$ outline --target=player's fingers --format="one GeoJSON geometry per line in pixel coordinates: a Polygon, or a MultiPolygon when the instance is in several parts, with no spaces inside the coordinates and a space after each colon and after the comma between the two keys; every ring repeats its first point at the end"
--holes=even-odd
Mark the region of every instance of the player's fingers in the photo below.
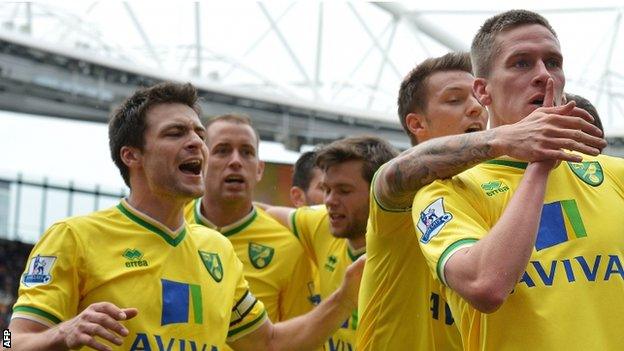
{"type": "Polygon", "coordinates": [[[89,337],[89,338],[84,345],[85,345],[99,351],[112,351],[112,349],[110,346],[103,344],[99,342],[93,337],[89,337]]]}
{"type": "Polygon", "coordinates": [[[97,313],[91,317],[90,321],[105,328],[106,329],[111,330],[122,336],[128,336],[129,332],[120,322],[114,319],[110,316],[106,314],[102,313],[97,313]]]}
{"type": "Polygon", "coordinates": [[[600,153],[599,149],[589,146],[571,139],[561,138],[554,138],[546,142],[544,146],[554,150],[561,149],[565,149],[579,152],[590,155],[596,156],[600,153]]]}
{"type": "Polygon", "coordinates": [[[111,303],[107,302],[102,302],[100,303],[96,303],[89,306],[96,312],[104,313],[112,317],[117,320],[126,320],[126,315],[124,311],[115,305],[111,303]]]}
{"type": "Polygon", "coordinates": [[[560,130],[555,130],[551,133],[553,137],[569,139],[588,146],[593,148],[602,149],[607,146],[607,142],[603,138],[594,136],[586,133],[584,131],[571,129],[558,129],[560,130]]]}
{"type": "Polygon", "coordinates": [[[101,325],[95,324],[93,324],[90,328],[89,334],[93,336],[97,336],[112,343],[116,345],[121,345],[123,341],[121,337],[114,335],[112,332],[101,325]]]}
{"type": "Polygon", "coordinates": [[[124,312],[126,316],[125,320],[128,320],[133,318],[137,316],[138,314],[138,309],[134,308],[124,308],[123,307],[122,312],[124,312]]]}
{"type": "Polygon", "coordinates": [[[563,161],[576,162],[581,162],[583,158],[579,155],[568,153],[561,150],[547,150],[545,151],[544,152],[544,158],[542,159],[554,159],[563,161]]]}
{"type": "Polygon", "coordinates": [[[551,107],[555,106],[554,101],[554,81],[552,78],[548,78],[546,85],[546,89],[543,103],[543,107],[551,107]]]}
{"type": "Polygon", "coordinates": [[[551,115],[550,123],[557,126],[561,128],[565,128],[571,130],[581,130],[586,133],[602,139],[603,132],[597,127],[589,122],[580,117],[576,117],[560,115],[551,115]]]}
{"type": "Polygon", "coordinates": [[[578,117],[579,117],[591,124],[593,123],[595,119],[590,113],[583,109],[578,107],[574,107],[567,113],[564,114],[566,115],[578,117]]]}

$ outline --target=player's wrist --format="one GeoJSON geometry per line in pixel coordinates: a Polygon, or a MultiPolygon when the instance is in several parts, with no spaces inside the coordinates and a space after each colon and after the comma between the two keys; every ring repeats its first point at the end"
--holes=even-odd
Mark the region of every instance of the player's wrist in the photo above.
{"type": "Polygon", "coordinates": [[[348,287],[343,283],[340,288],[333,293],[331,297],[339,308],[347,313],[349,313],[353,310],[357,308],[357,299],[355,299],[350,296],[348,287]]]}
{"type": "Polygon", "coordinates": [[[490,151],[490,157],[495,158],[509,154],[510,138],[506,137],[509,133],[509,126],[504,125],[489,130],[490,134],[486,140],[488,146],[490,151]]]}

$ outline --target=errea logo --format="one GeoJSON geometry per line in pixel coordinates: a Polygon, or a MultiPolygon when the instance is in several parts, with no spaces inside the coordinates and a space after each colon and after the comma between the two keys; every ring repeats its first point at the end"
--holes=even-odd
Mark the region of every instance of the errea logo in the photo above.
{"type": "Polygon", "coordinates": [[[481,184],[481,188],[485,191],[486,195],[491,197],[509,190],[509,187],[501,181],[499,180],[496,180],[481,184]]]}
{"type": "Polygon", "coordinates": [[[122,254],[122,257],[126,258],[128,261],[124,263],[127,268],[140,267],[147,267],[148,265],[148,261],[143,259],[143,253],[137,249],[131,249],[127,248],[122,254]]]}
{"type": "Polygon", "coordinates": [[[327,257],[327,261],[324,266],[325,269],[331,272],[333,272],[337,263],[338,260],[336,256],[335,255],[331,255],[327,257]]]}

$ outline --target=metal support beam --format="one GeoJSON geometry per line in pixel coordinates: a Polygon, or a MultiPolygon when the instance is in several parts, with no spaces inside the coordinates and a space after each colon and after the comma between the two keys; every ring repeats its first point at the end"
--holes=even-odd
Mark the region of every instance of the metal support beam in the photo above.
{"type": "Polygon", "coordinates": [[[270,23],[273,30],[284,47],[287,50],[288,54],[308,85],[311,85],[311,81],[303,66],[298,58],[288,43],[286,39],[276,23],[262,2],[258,2],[258,6],[260,7],[261,11],[270,23]]]}
{"type": "MultiPolygon", "coordinates": [[[[343,80],[338,83],[334,83],[331,85],[337,85],[338,89],[334,93],[330,101],[334,102],[337,97],[342,91],[346,87],[349,85],[349,79],[354,76],[357,71],[358,71],[374,49],[375,49],[375,44],[371,44],[365,53],[365,54],[360,57],[360,59],[349,74],[345,76],[343,80]]],[[[393,18],[386,26],[382,31],[376,38],[377,40],[383,37],[390,28],[394,22],[393,18]]],[[[401,77],[400,75],[397,77],[401,77]]]]}
{"type": "Polygon", "coordinates": [[[130,4],[126,0],[123,3],[135,27],[139,33],[143,40],[148,50],[155,61],[159,68],[163,68],[162,63],[149,38],[143,29],[130,4]]]}
{"type": "Polygon", "coordinates": [[[314,88],[314,100],[317,101],[319,100],[320,78],[321,60],[322,56],[323,38],[323,2],[319,2],[318,19],[317,43],[316,58],[315,65],[314,88]]]}
{"type": "Polygon", "coordinates": [[[374,101],[376,93],[378,92],[378,87],[385,67],[389,60],[388,53],[390,51],[396,32],[397,27],[399,23],[399,19],[394,17],[392,30],[388,39],[385,50],[383,52],[383,58],[377,75],[374,83],[373,84],[373,90],[370,95],[367,107],[370,110],[374,101]]]}
{"type": "MultiPolygon", "coordinates": [[[[239,60],[241,61],[257,48],[257,46],[272,32],[272,28],[269,24],[269,26],[252,44],[240,57],[239,55],[239,60]]],[[[275,23],[279,23],[283,17],[287,14],[296,3],[292,1],[287,8],[277,17],[275,19],[275,23]]],[[[224,80],[236,69],[236,65],[231,65],[229,69],[225,73],[221,75],[221,80],[224,80]]]]}
{"type": "MultiPolygon", "coordinates": [[[[613,100],[609,95],[609,93],[611,90],[610,76],[609,75],[613,53],[616,44],[622,16],[622,12],[618,12],[618,14],[615,20],[612,37],[607,56],[605,66],[605,70],[602,76],[602,79],[600,91],[596,101],[596,105],[600,104],[601,98],[605,92],[605,88],[609,100],[613,100]]],[[[612,101],[608,105],[609,112],[608,113],[608,120],[606,124],[608,125],[612,124],[613,112],[612,101]]]]}
{"type": "Polygon", "coordinates": [[[438,26],[428,21],[423,17],[411,12],[409,16],[405,16],[409,11],[401,4],[394,2],[374,2],[373,4],[397,18],[404,18],[413,28],[426,34],[436,41],[454,51],[468,51],[468,47],[464,43],[442,29],[438,26]]]}
{"type": "Polygon", "coordinates": [[[194,72],[198,78],[202,76],[202,55],[201,32],[200,9],[200,3],[198,1],[194,3],[195,19],[195,44],[196,60],[196,64],[194,72]]]}
{"type": "MultiPolygon", "coordinates": [[[[355,8],[352,3],[348,2],[347,4],[353,13],[368,35],[373,42],[375,46],[380,52],[384,56],[384,50],[379,43],[377,39],[372,32],[364,20],[355,8]]],[[[401,75],[395,64],[389,58],[388,63],[395,73],[400,77],[401,75]]],[[[394,22],[397,19],[393,19],[394,22]]]]}

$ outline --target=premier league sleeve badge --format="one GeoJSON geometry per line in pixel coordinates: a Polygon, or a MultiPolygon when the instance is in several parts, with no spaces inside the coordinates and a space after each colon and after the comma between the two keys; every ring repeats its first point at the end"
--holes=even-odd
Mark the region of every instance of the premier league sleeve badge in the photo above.
{"type": "Polygon", "coordinates": [[[44,256],[38,255],[30,259],[27,270],[24,274],[22,279],[22,283],[27,287],[31,287],[39,285],[48,284],[52,279],[50,272],[56,260],[56,256],[44,256]]]}

